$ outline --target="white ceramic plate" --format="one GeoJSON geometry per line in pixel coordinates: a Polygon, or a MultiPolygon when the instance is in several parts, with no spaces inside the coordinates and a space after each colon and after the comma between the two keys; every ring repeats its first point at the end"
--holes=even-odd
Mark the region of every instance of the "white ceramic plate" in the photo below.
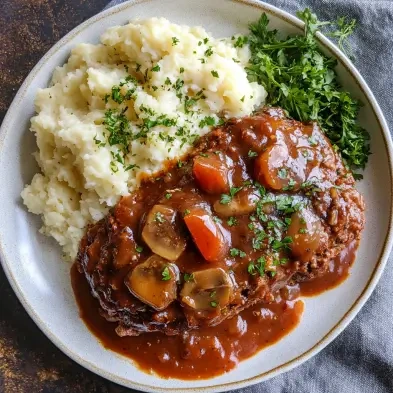
{"type": "Polygon", "coordinates": [[[75,29],[54,46],[41,60],[26,79],[15,98],[2,125],[0,137],[0,230],[1,262],[14,290],[30,315],[47,336],[63,351],[73,359],[90,370],[120,384],[145,391],[166,392],[210,392],[234,389],[265,380],[296,366],[313,356],[336,337],[354,317],[370,295],[382,272],[392,244],[392,146],[386,122],[375,99],[359,73],[334,45],[320,35],[321,47],[340,61],[337,70],[344,87],[365,103],[361,113],[361,124],[371,132],[372,155],[365,173],[365,178],[358,186],[367,204],[366,225],[357,258],[349,278],[343,285],[320,296],[305,300],[305,312],[300,326],[279,342],[240,364],[235,370],[213,379],[194,381],[167,380],[146,374],[133,365],[131,361],[103,348],[80,319],[70,283],[69,266],[61,260],[61,251],[54,241],[39,234],[40,219],[28,213],[21,203],[20,191],[38,169],[31,154],[35,149],[34,136],[28,131],[29,119],[34,113],[33,99],[38,88],[47,86],[55,66],[65,63],[72,47],[81,42],[98,42],[99,36],[110,26],[122,24],[135,17],[163,16],[177,23],[203,26],[215,36],[229,36],[236,32],[245,33],[249,22],[256,20],[263,10],[270,15],[271,25],[286,34],[301,32],[302,23],[294,17],[269,5],[250,0],[237,1],[233,0],[136,0],[110,9],[92,18],[75,29]]]}

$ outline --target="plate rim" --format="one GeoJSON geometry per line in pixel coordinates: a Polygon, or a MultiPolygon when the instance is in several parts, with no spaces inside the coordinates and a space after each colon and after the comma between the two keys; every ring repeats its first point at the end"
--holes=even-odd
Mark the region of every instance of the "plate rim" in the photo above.
{"type": "MultiPolygon", "coordinates": [[[[40,329],[56,347],[73,360],[90,371],[111,381],[130,388],[134,388],[147,392],[176,392],[181,393],[186,391],[193,392],[218,392],[241,388],[261,382],[288,371],[310,359],[336,338],[348,325],[358,313],[368,299],[375,288],[386,265],[393,243],[393,175],[393,145],[388,125],[381,109],[373,93],[357,69],[339,48],[318,31],[317,36],[320,45],[331,52],[334,57],[338,59],[351,75],[358,86],[365,96],[373,111],[382,131],[382,135],[388,158],[389,174],[391,182],[390,193],[391,200],[390,211],[390,218],[387,232],[378,261],[369,279],[362,292],[345,314],[329,332],[312,347],[295,358],[270,370],[249,378],[237,381],[217,384],[211,386],[186,388],[156,387],[139,383],[118,376],[92,364],[66,347],[58,337],[53,334],[26,299],[17,281],[9,267],[10,263],[3,252],[3,242],[0,236],[0,262],[11,287],[26,311],[40,329]]],[[[128,1],[102,11],[88,19],[73,29],[51,47],[31,70],[19,89],[7,111],[0,128],[0,148],[9,128],[8,125],[13,113],[38,72],[46,62],[60,50],[69,41],[91,25],[111,15],[122,12],[138,4],[150,2],[155,0],[128,0],[128,1]]],[[[303,28],[304,24],[300,19],[277,7],[258,0],[222,0],[228,3],[239,3],[257,8],[259,12],[267,12],[296,27],[303,28]]]]}

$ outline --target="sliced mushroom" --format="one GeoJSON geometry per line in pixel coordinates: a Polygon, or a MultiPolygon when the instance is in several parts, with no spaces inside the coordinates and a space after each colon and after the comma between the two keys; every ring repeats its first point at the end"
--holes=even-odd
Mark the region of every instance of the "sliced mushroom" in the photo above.
{"type": "Polygon", "coordinates": [[[228,274],[221,268],[212,268],[205,270],[194,272],[191,280],[185,282],[181,294],[181,301],[188,306],[197,310],[212,310],[225,307],[231,301],[233,290],[233,284],[228,274]]]}
{"type": "Polygon", "coordinates": [[[157,255],[153,255],[144,262],[136,266],[125,278],[125,284],[133,295],[151,307],[158,311],[165,309],[177,296],[177,290],[178,270],[176,265],[169,263],[164,259],[157,255]]]}
{"type": "Polygon", "coordinates": [[[291,217],[291,223],[286,234],[292,238],[292,242],[290,245],[292,254],[296,257],[305,262],[309,261],[314,253],[319,247],[321,239],[321,234],[322,228],[320,220],[310,209],[306,208],[298,212],[295,212],[291,217]]]}
{"type": "Polygon", "coordinates": [[[216,213],[220,216],[224,217],[237,216],[242,215],[249,214],[255,210],[257,202],[259,198],[256,190],[247,188],[242,190],[238,192],[228,204],[222,204],[219,200],[214,203],[213,207],[216,213]]]}
{"type": "Polygon", "coordinates": [[[182,236],[177,219],[177,214],[176,210],[168,206],[160,205],[155,205],[148,214],[142,233],[142,237],[144,241],[150,248],[153,252],[168,260],[176,260],[184,250],[186,246],[186,239],[182,236]]]}
{"type": "Polygon", "coordinates": [[[113,264],[116,269],[120,269],[125,266],[138,259],[140,254],[136,250],[136,243],[135,243],[132,230],[128,227],[125,227],[120,233],[116,242],[116,246],[113,252],[113,264]]]}

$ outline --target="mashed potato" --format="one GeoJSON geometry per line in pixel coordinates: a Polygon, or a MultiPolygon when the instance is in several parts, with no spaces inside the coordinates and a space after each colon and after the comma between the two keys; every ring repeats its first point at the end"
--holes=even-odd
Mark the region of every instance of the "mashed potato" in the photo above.
{"type": "Polygon", "coordinates": [[[150,174],[160,170],[165,162],[182,156],[195,140],[225,118],[249,114],[264,101],[267,92],[259,85],[248,81],[244,67],[250,58],[247,46],[234,48],[232,39],[216,40],[202,28],[175,25],[164,19],[152,18],[109,29],[103,35],[99,45],[81,44],[74,48],[67,63],[55,70],[51,86],[38,92],[35,103],[37,114],[31,120],[31,130],[36,135],[38,150],[35,155],[42,172],[34,176],[32,183],[23,190],[22,197],[30,212],[42,215],[43,225],[41,232],[54,238],[62,245],[66,258],[74,258],[87,224],[101,219],[118,200],[138,186],[142,174],[150,174]]]}

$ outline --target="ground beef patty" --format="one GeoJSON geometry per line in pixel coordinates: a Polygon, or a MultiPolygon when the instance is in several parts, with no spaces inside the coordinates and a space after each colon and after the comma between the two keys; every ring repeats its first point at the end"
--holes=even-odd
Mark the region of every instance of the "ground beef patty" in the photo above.
{"type": "Polygon", "coordinates": [[[255,116],[231,120],[202,138],[187,158],[171,165],[159,175],[144,180],[137,191],[123,198],[107,217],[89,228],[81,243],[77,259],[79,271],[84,273],[91,287],[92,294],[99,300],[103,317],[118,324],[116,330],[119,335],[136,335],[146,332],[158,331],[173,335],[203,326],[213,326],[255,303],[272,301],[282,286],[322,276],[327,270],[330,261],[352,242],[358,240],[364,224],[364,205],[361,195],[355,190],[353,177],[316,124],[305,124],[286,118],[282,109],[266,108],[255,116]]]}

